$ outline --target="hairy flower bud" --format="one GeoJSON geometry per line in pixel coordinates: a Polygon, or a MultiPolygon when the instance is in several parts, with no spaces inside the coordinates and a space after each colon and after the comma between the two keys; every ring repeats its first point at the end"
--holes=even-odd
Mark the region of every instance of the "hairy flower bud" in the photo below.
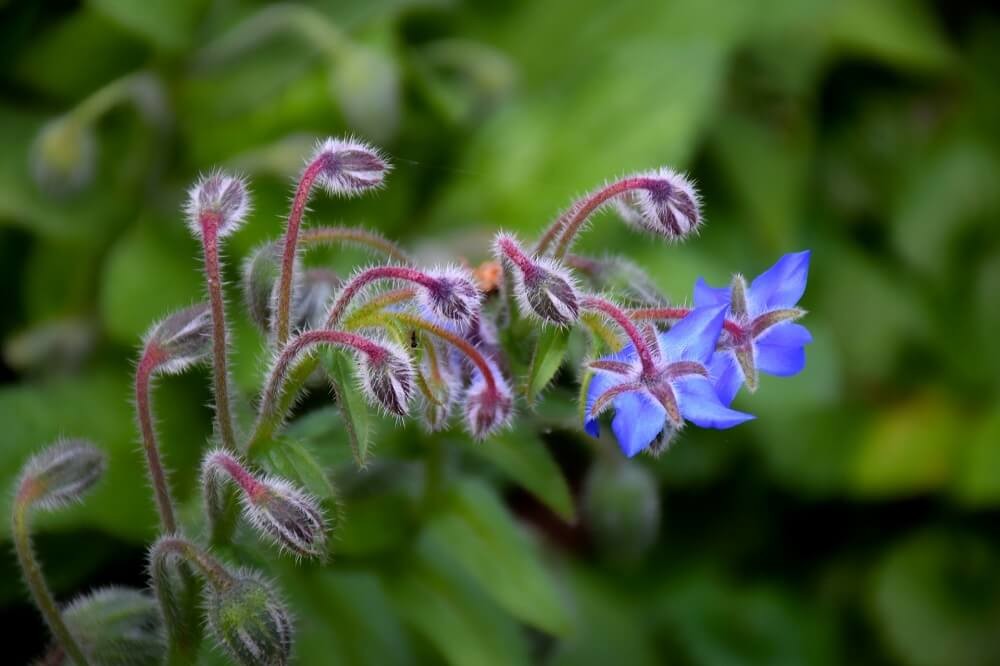
{"type": "Polygon", "coordinates": [[[475,370],[470,384],[466,390],[464,401],[466,425],[469,433],[478,440],[482,440],[508,424],[512,415],[513,407],[513,399],[510,388],[499,371],[492,362],[487,362],[491,366],[493,381],[492,386],[479,370],[475,370]]]}
{"type": "Polygon", "coordinates": [[[30,157],[31,172],[39,188],[44,192],[57,196],[64,196],[78,192],[90,183],[94,175],[97,158],[97,144],[92,125],[82,123],[69,116],[63,116],[52,120],[42,126],[31,148],[30,157]]]}
{"type": "Polygon", "coordinates": [[[218,501],[218,480],[224,473],[239,487],[244,516],[254,529],[279,546],[299,557],[323,558],[326,553],[326,521],[320,509],[318,501],[285,479],[256,475],[249,471],[228,452],[217,450],[208,454],[203,465],[203,484],[209,516],[213,516],[218,513],[215,505],[218,501]]]}
{"type": "Polygon", "coordinates": [[[253,572],[239,571],[225,584],[208,586],[206,592],[206,613],[209,627],[221,646],[234,661],[242,666],[284,666],[289,662],[292,645],[292,622],[288,609],[270,585],[253,572]]]}
{"type": "Polygon", "coordinates": [[[317,165],[316,182],[331,194],[349,197],[380,187],[384,184],[385,177],[391,169],[389,162],[377,149],[361,141],[349,138],[345,139],[328,138],[317,145],[310,163],[317,165]]]}
{"type": "Polygon", "coordinates": [[[451,322],[464,329],[475,319],[480,310],[481,294],[471,273],[456,266],[449,266],[428,272],[435,283],[419,292],[421,302],[425,309],[435,315],[438,319],[451,322]]]}
{"type": "Polygon", "coordinates": [[[429,432],[436,432],[446,428],[456,400],[461,390],[459,361],[454,355],[432,343],[427,343],[420,366],[418,381],[421,385],[423,396],[420,412],[422,422],[429,432]]]}
{"type": "Polygon", "coordinates": [[[397,416],[405,416],[408,412],[414,389],[414,370],[411,360],[404,350],[397,345],[381,342],[380,346],[385,350],[383,354],[360,354],[359,377],[362,389],[370,402],[397,416]]]}
{"type": "Polygon", "coordinates": [[[81,500],[83,496],[100,478],[105,470],[106,462],[104,454],[87,441],[76,439],[58,442],[32,457],[23,467],[17,491],[17,501],[47,509],[53,509],[81,500]]]}
{"type": "MultiPolygon", "coordinates": [[[[243,265],[242,290],[249,315],[261,331],[269,335],[272,328],[276,289],[281,271],[281,261],[282,249],[279,243],[272,241],[259,246],[248,256],[243,265]]],[[[295,271],[297,275],[302,271],[295,271]]]]}
{"type": "Polygon", "coordinates": [[[155,347],[159,355],[155,371],[168,374],[177,374],[198,363],[207,360],[211,352],[212,319],[208,304],[200,303],[173,313],[150,328],[145,337],[145,348],[155,347]]]}
{"type": "Polygon", "coordinates": [[[225,237],[238,229],[245,220],[250,210],[250,199],[247,184],[243,178],[229,175],[221,172],[214,172],[200,178],[189,191],[186,209],[188,227],[197,238],[203,235],[203,225],[209,223],[215,225],[217,237],[225,237]]]}
{"type": "Polygon", "coordinates": [[[303,274],[300,287],[296,290],[296,302],[294,308],[294,318],[296,322],[296,328],[302,330],[319,328],[323,326],[334,296],[342,284],[342,280],[332,271],[320,268],[308,270],[303,274]]]}
{"type": "Polygon", "coordinates": [[[616,208],[623,219],[631,225],[645,229],[673,240],[679,240],[697,231],[701,223],[700,198],[692,182],[685,176],[664,166],[657,170],[637,175],[636,178],[644,181],[642,186],[629,190],[614,200],[616,208]]]}
{"type": "Polygon", "coordinates": [[[495,240],[495,249],[497,254],[506,260],[507,265],[511,267],[515,281],[515,295],[523,312],[560,326],[568,325],[576,321],[579,315],[579,298],[574,280],[566,270],[557,262],[548,258],[529,257],[514,236],[500,233],[495,240]]]}
{"type": "Polygon", "coordinates": [[[76,599],[63,609],[63,617],[72,634],[77,637],[92,662],[104,666],[156,666],[162,663],[164,651],[161,616],[156,600],[146,593],[134,589],[119,587],[101,589],[76,599]]]}

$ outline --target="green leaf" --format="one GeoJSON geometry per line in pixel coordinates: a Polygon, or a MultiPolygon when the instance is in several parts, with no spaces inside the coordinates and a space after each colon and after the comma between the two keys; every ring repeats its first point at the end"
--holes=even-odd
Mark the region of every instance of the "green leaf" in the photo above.
{"type": "Polygon", "coordinates": [[[361,467],[366,466],[374,436],[374,429],[369,408],[360,390],[355,390],[356,383],[353,371],[355,365],[350,356],[340,350],[330,349],[321,351],[321,362],[327,373],[331,382],[357,465],[361,467]]]}
{"type": "Polygon", "coordinates": [[[409,625],[439,652],[446,662],[454,666],[513,666],[530,664],[528,650],[519,628],[487,598],[468,574],[455,568],[447,557],[449,546],[445,543],[424,539],[417,547],[407,564],[386,580],[387,588],[395,606],[409,625]]]}
{"type": "Polygon", "coordinates": [[[206,4],[205,0],[148,0],[138,3],[127,0],[89,0],[90,4],[97,10],[123,27],[151,42],[158,47],[171,50],[178,50],[189,44],[197,33],[197,25],[206,4]]]}
{"type": "Polygon", "coordinates": [[[530,542],[492,489],[481,481],[467,480],[455,485],[438,514],[426,526],[422,539],[438,543],[448,553],[447,557],[472,576],[493,600],[517,618],[549,633],[559,635],[565,633],[569,626],[568,614],[553,578],[539,560],[534,545],[530,542]]]}
{"type": "Polygon", "coordinates": [[[962,501],[973,506],[997,506],[1000,502],[1000,408],[995,407],[990,413],[979,419],[961,461],[959,472],[956,479],[955,492],[962,501]]]}
{"type": "Polygon", "coordinates": [[[363,666],[381,666],[387,664],[414,664],[413,647],[379,576],[366,571],[333,571],[316,569],[288,568],[281,577],[298,613],[295,640],[295,653],[302,664],[337,664],[363,666]]]}
{"type": "Polygon", "coordinates": [[[267,449],[263,463],[270,472],[295,482],[320,499],[324,500],[336,497],[335,489],[320,464],[309,450],[299,442],[286,438],[281,438],[267,449]]]}
{"type": "Polygon", "coordinates": [[[543,441],[526,429],[519,429],[514,431],[501,433],[495,436],[486,444],[469,448],[471,454],[489,461],[503,472],[507,478],[531,493],[565,521],[572,523],[577,519],[571,493],[563,473],[543,441]]]}
{"type": "Polygon", "coordinates": [[[571,329],[563,327],[544,326],[536,342],[534,354],[531,363],[525,389],[527,399],[530,404],[534,403],[540,394],[552,380],[562,364],[567,352],[571,329]]]}

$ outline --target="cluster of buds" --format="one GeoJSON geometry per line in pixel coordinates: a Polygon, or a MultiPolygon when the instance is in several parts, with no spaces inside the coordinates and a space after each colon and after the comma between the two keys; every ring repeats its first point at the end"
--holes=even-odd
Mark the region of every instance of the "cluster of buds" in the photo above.
{"type": "MultiPolygon", "coordinates": [[[[244,178],[214,171],[189,190],[185,221],[202,248],[207,301],[173,313],[149,329],[137,366],[134,389],[138,423],[161,525],[161,536],[150,552],[150,576],[163,620],[170,663],[189,663],[198,650],[202,626],[207,624],[221,649],[239,664],[286,664],[291,651],[292,622],[285,604],[262,575],[222,563],[190,537],[193,526],[181,524],[158,443],[151,397],[152,379],[211,361],[216,428],[203,461],[201,484],[209,537],[214,545],[230,544],[239,521],[295,559],[325,562],[331,548],[329,513],[334,491],[307,492],[330,482],[323,473],[306,478],[292,465],[276,470],[275,456],[263,454],[286,444],[280,433],[299,396],[322,370],[328,377],[352,438],[359,409],[371,408],[400,420],[414,413],[431,432],[458,421],[473,439],[484,441],[511,423],[522,384],[542,389],[565,361],[566,344],[544,347],[541,331],[566,336],[578,329],[589,336],[591,358],[583,363],[582,430],[597,438],[601,416],[614,410],[611,427],[625,456],[663,452],[689,422],[705,428],[730,428],[753,417],[730,406],[741,386],[756,391],[760,372],[787,377],[802,370],[810,332],[798,324],[810,253],[788,254],[749,284],[739,275],[727,289],[695,284],[692,307],[673,307],[638,266],[617,257],[598,259],[569,253],[576,239],[600,209],[613,209],[627,224],[672,242],[692,236],[701,224],[700,200],[691,180],[666,167],[613,181],[580,199],[552,222],[530,249],[509,232],[496,234],[487,268],[475,272],[460,265],[422,267],[410,254],[378,234],[354,227],[318,226],[302,229],[309,201],[316,187],[336,197],[354,197],[382,188],[391,166],[382,153],[355,139],[329,139],[318,144],[296,186],[283,237],[262,245],[244,263],[242,285],[246,309],[265,337],[272,357],[256,405],[245,404],[231,387],[226,299],[222,286],[222,242],[247,222],[252,205],[244,178]],[[379,259],[344,278],[324,267],[307,267],[310,246],[341,243],[367,248],[379,259]],[[511,379],[534,346],[533,368],[549,367],[542,380],[530,370],[525,384],[511,379]],[[256,409],[249,431],[241,432],[235,415],[256,409]],[[340,353],[352,358],[353,382],[339,359],[340,353]]],[[[53,508],[78,498],[100,475],[104,459],[91,445],[69,441],[30,460],[16,490],[14,534],[29,585],[58,642],[76,665],[101,653],[93,618],[131,598],[95,595],[64,616],[52,600],[30,548],[25,520],[30,507],[53,508]]],[[[646,478],[596,474],[588,485],[588,514],[604,517],[602,486],[620,484],[626,497],[650,495],[646,478]]],[[[132,598],[135,622],[149,630],[148,607],[132,598]]],[[[614,539],[613,515],[604,530],[614,539]]]]}

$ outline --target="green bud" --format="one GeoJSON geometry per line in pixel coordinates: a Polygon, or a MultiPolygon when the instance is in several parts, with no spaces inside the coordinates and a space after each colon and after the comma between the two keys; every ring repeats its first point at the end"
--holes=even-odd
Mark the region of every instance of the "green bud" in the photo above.
{"type": "Polygon", "coordinates": [[[162,661],[164,648],[160,613],[155,600],[147,594],[135,589],[110,587],[79,597],[68,605],[63,612],[64,620],[94,664],[105,666],[158,666],[162,661]]]}
{"type": "Polygon", "coordinates": [[[65,440],[55,444],[32,457],[24,466],[17,488],[17,501],[47,509],[54,509],[80,500],[83,496],[101,477],[105,468],[105,455],[91,444],[83,440],[65,440]]]}
{"type": "Polygon", "coordinates": [[[220,645],[235,662],[244,666],[283,666],[289,662],[292,643],[292,622],[284,603],[278,598],[270,585],[253,573],[241,571],[224,584],[208,586],[206,604],[208,624],[220,645]]]}

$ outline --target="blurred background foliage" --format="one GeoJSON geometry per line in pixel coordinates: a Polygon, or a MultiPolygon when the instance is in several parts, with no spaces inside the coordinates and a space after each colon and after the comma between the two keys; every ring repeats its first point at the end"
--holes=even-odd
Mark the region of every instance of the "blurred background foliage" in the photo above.
{"type": "MultiPolygon", "coordinates": [[[[537,409],[523,407],[520,427],[477,446],[457,432],[436,436],[380,422],[372,464],[358,472],[326,390],[314,391],[289,435],[330,468],[344,507],[333,565],[297,568],[247,544],[236,548],[278,577],[299,618],[298,660],[304,664],[982,664],[1000,664],[1000,349],[994,344],[1000,328],[1000,14],[985,4],[912,0],[482,0],[330,0],[272,6],[239,0],[4,0],[0,4],[0,269],[3,280],[0,481],[7,488],[25,456],[60,434],[91,437],[113,458],[108,476],[87,504],[40,521],[39,552],[61,597],[111,581],[143,585],[143,548],[156,525],[130,404],[130,376],[140,334],[158,317],[201,297],[197,248],[181,222],[180,202],[195,175],[218,165],[245,171],[253,179],[256,214],[227,247],[234,305],[239,262],[256,244],[280,232],[292,181],[314,138],[351,132],[384,146],[396,165],[387,191],[355,202],[316,200],[311,220],[376,227],[430,261],[456,256],[478,264],[498,226],[532,236],[577,194],[618,173],[665,164],[688,169],[701,184],[708,222],[700,238],[678,248],[650,242],[601,219],[581,244],[584,251],[625,253],[675,301],[685,301],[698,274],[720,284],[735,270],[752,276],[789,250],[813,249],[812,279],[804,300],[814,338],[806,371],[736,400],[759,419],[734,431],[689,432],[660,459],[623,460],[610,440],[587,441],[574,422],[574,370],[567,366],[537,409]]],[[[179,494],[197,515],[196,465],[211,427],[206,373],[163,381],[156,394],[161,435],[179,494]]],[[[0,602],[9,664],[38,655],[45,639],[8,556],[1,559],[0,602]]],[[[232,307],[238,385],[252,397],[262,369],[261,342],[247,318],[232,307]]],[[[345,271],[365,257],[343,250],[314,258],[345,271]]]]}

